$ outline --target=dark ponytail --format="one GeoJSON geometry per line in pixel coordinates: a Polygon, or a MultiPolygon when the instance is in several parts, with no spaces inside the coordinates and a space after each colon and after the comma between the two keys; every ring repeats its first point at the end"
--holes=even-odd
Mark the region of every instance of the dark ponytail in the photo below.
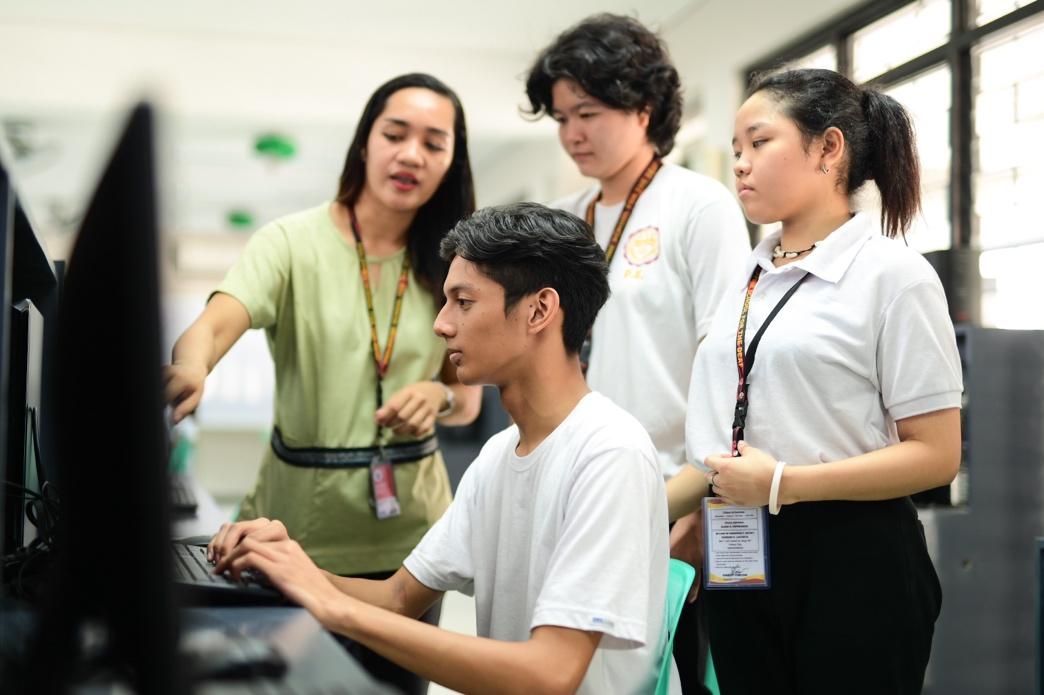
{"type": "Polygon", "coordinates": [[[761,91],[768,91],[778,100],[784,113],[795,123],[804,136],[806,145],[832,127],[838,128],[846,139],[847,159],[839,178],[847,194],[855,193],[867,180],[874,180],[881,192],[882,210],[881,221],[883,233],[891,238],[907,230],[920,206],[920,174],[911,120],[903,107],[892,98],[873,89],[862,89],[837,72],[819,69],[801,69],[754,77],[748,96],[761,91]]]}
{"type": "Polygon", "coordinates": [[[862,96],[862,105],[869,131],[868,146],[866,152],[868,177],[874,180],[880,192],[882,204],[882,225],[888,237],[895,237],[897,233],[904,233],[909,227],[920,206],[920,172],[912,125],[909,116],[903,107],[891,97],[873,89],[864,89],[862,96]]]}

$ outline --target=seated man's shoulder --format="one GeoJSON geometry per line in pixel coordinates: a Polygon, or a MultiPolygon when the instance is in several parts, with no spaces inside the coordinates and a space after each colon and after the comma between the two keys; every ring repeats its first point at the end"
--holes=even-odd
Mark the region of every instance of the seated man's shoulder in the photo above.
{"type": "Polygon", "coordinates": [[[601,454],[616,452],[623,454],[633,454],[630,458],[646,460],[654,470],[658,470],[655,448],[647,432],[635,417],[604,395],[595,392],[586,397],[588,408],[574,435],[574,440],[580,444],[584,452],[591,457],[601,454]]]}

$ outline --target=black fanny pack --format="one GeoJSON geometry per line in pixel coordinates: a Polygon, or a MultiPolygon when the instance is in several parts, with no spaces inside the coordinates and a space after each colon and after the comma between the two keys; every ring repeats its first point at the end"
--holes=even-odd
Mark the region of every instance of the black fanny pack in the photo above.
{"type": "MultiPolygon", "coordinates": [[[[313,468],[365,468],[370,466],[371,462],[381,451],[378,447],[334,448],[309,447],[305,448],[294,448],[286,445],[278,428],[273,426],[271,438],[271,447],[278,458],[288,464],[300,467],[313,468]]],[[[414,462],[434,454],[438,449],[437,435],[433,434],[420,441],[384,446],[383,452],[386,459],[394,464],[414,462]]]]}

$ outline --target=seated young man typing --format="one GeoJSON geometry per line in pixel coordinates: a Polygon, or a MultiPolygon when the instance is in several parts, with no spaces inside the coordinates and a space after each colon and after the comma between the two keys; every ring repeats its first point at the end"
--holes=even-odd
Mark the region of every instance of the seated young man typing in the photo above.
{"type": "Polygon", "coordinates": [[[440,253],[451,263],[445,285],[446,303],[434,323],[464,384],[495,384],[514,425],[490,439],[462,479],[454,502],[392,577],[383,581],[341,578],[319,570],[276,521],[258,520],[223,526],[208,548],[218,572],[256,568],[329,629],[347,636],[424,677],[465,693],[650,693],[656,684],[655,665],[665,640],[664,615],[668,552],[666,497],[655,449],[636,419],[589,388],[581,372],[578,351],[608,293],[605,255],[581,220],[568,213],[525,203],[484,209],[458,224],[443,240],[440,253]],[[450,588],[476,596],[478,638],[456,634],[413,620],[450,588]]]}

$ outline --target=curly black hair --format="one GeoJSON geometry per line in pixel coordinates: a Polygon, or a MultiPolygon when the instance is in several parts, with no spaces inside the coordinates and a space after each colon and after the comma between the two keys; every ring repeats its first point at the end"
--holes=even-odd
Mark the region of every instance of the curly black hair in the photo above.
{"type": "Polygon", "coordinates": [[[612,108],[627,111],[638,111],[648,108],[651,113],[646,136],[661,157],[673,150],[675,136],[679,128],[683,106],[680,78],[661,39],[634,18],[604,13],[589,17],[560,34],[553,43],[541,52],[530,69],[526,83],[526,92],[530,105],[529,114],[538,117],[552,112],[552,86],[558,79],[568,79],[577,83],[584,91],[612,108]]]}

